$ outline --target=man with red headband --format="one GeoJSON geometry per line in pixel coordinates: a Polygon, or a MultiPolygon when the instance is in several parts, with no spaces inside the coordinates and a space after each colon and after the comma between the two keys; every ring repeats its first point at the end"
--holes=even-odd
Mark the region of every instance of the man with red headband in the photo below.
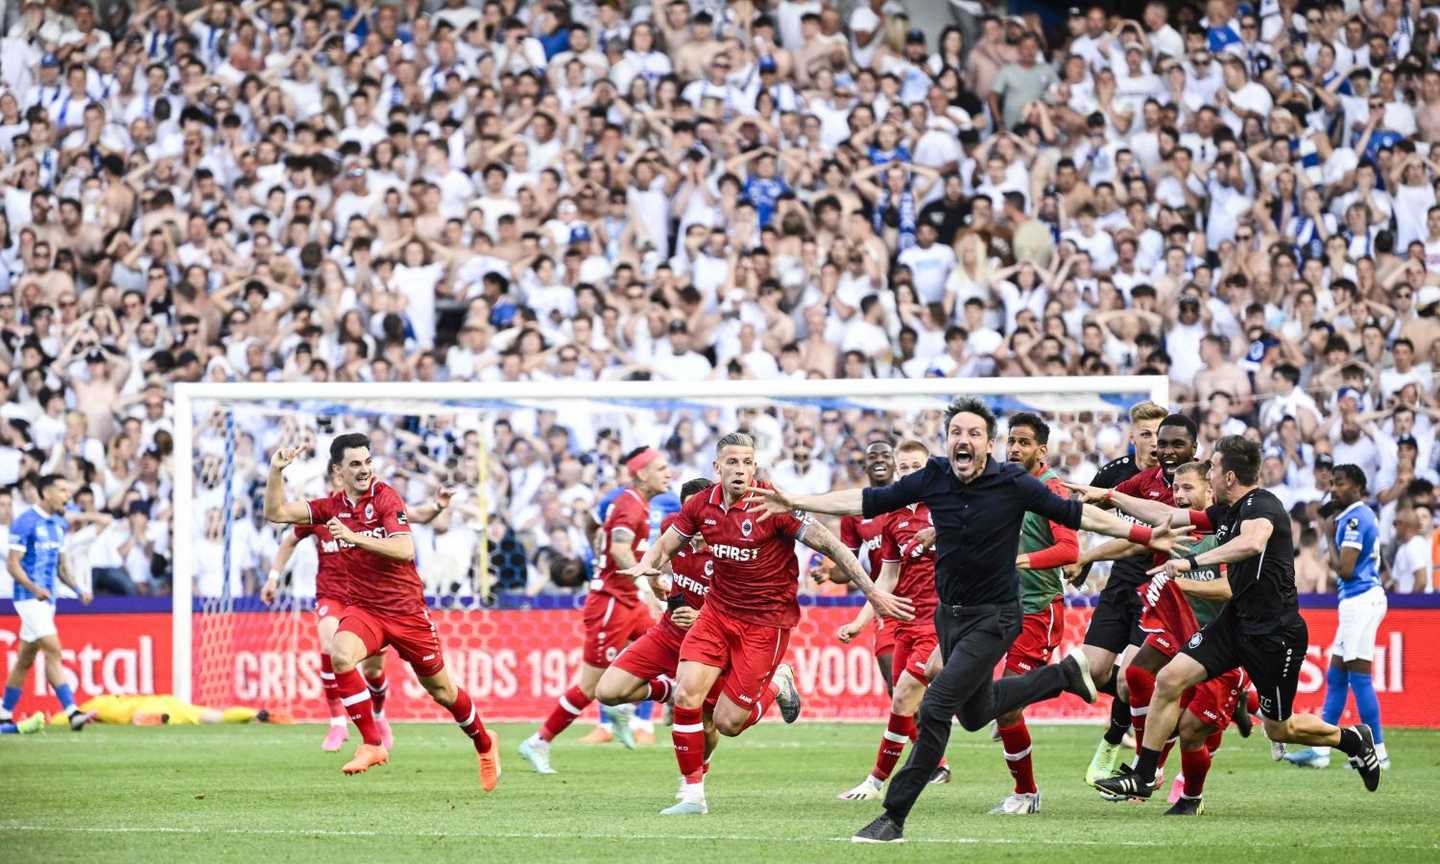
{"type": "MultiPolygon", "coordinates": [[[[654,622],[639,594],[635,580],[621,572],[634,566],[646,547],[650,529],[649,500],[669,489],[671,470],[665,455],[655,448],[643,447],[628,453],[623,462],[630,477],[630,484],[611,506],[596,543],[598,577],[594,579],[582,613],[585,631],[582,663],[577,682],[566,691],[539,730],[520,745],[519,752],[539,774],[557,773],[550,767],[550,742],[573,723],[594,699],[601,676],[627,644],[645,634],[654,622]]],[[[633,738],[623,735],[623,715],[612,715],[618,738],[633,747],[633,738]]]]}

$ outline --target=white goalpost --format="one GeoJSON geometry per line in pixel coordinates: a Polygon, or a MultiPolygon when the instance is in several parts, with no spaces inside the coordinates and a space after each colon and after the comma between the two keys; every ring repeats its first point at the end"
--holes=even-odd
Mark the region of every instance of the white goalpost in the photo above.
{"type": "MultiPolygon", "coordinates": [[[[255,669],[256,661],[233,646],[283,632],[293,654],[314,653],[302,636],[314,627],[303,613],[306,587],[297,580],[279,611],[262,610],[233,570],[239,528],[251,539],[275,526],[260,526],[244,497],[253,474],[268,465],[270,446],[307,446],[312,454],[324,454],[330,433],[374,430],[383,438],[404,434],[407,462],[397,449],[388,454],[396,467],[405,461],[412,505],[421,491],[448,482],[453,473],[423,454],[480,441],[466,527],[484,548],[492,517],[516,516],[489,498],[486,468],[498,454],[492,449],[496,418],[551,417],[562,430],[606,429],[619,452],[658,440],[630,440],[664,433],[674,441],[707,424],[732,421],[740,409],[759,408],[772,430],[812,423],[819,429],[821,416],[869,417],[886,434],[932,435],[947,399],[970,394],[990,401],[1002,415],[1016,410],[1038,411],[1066,441],[1094,443],[1091,463],[1114,451],[1116,433],[1129,406],[1146,399],[1169,405],[1170,383],[1164,376],[861,380],[571,381],[360,384],[364,383],[177,384],[174,395],[172,693],[191,703],[252,692],[236,682],[251,674],[286,679],[290,699],[314,701],[309,683],[314,665],[298,657],[295,667],[255,669]],[[243,511],[250,525],[234,525],[243,511]]],[[[552,633],[507,645],[510,624],[550,613],[481,611],[478,591],[441,604],[445,627],[465,626],[469,644],[457,645],[461,680],[481,678],[492,696],[549,698],[549,691],[563,686],[573,647],[552,633]]],[[[802,660],[816,690],[838,689],[860,660],[819,648],[802,660]]],[[[290,491],[313,498],[321,474],[308,472],[308,486],[290,491]]],[[[480,578],[460,579],[470,585],[484,582],[489,566],[481,552],[480,578]]],[[[586,466],[592,476],[606,471],[604,457],[586,466]]],[[[377,475],[385,479],[391,465],[377,464],[377,475]]],[[[695,456],[687,470],[709,465],[695,456]]],[[[533,598],[534,609],[546,608],[544,598],[533,598]]]]}

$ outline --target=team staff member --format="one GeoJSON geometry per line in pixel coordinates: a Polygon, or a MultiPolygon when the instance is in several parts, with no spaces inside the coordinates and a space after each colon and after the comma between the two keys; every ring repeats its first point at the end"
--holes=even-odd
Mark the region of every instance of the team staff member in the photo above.
{"type": "Polygon", "coordinates": [[[1023,619],[1015,565],[1023,516],[1029,510],[1062,525],[1150,542],[1152,530],[1081,502],[1058,497],[1022,466],[991,458],[997,418],[982,401],[962,396],[951,404],[945,416],[949,459],[934,457],[922,469],[886,487],[790,497],[778,491],[756,487],[751,491],[750,505],[774,514],[795,510],[842,515],[857,513],[872,517],[922,501],[929,507],[936,533],[936,589],[940,605],[936,617],[940,667],[921,705],[919,737],[904,768],[892,779],[881,815],[852,838],[856,842],[896,842],[902,840],[903,822],[937,766],[949,737],[952,717],[958,716],[966,730],[979,730],[996,717],[1068,690],[1093,703],[1097,691],[1078,649],[1060,663],[992,682],[993,670],[1020,633],[1023,619]]]}
{"type": "MultiPolygon", "coordinates": [[[[1135,518],[1166,523],[1175,528],[1215,529],[1217,548],[1171,560],[1152,571],[1175,579],[1206,565],[1225,564],[1231,596],[1219,615],[1193,638],[1157,676],[1142,747],[1134,772],[1098,781],[1096,787],[1114,794],[1145,800],[1156,790],[1155,774],[1163,746],[1179,718],[1181,697],[1186,689],[1240,667],[1254,680],[1267,736],[1275,742],[1337,747],[1353,759],[1368,791],[1378,788],[1381,773],[1370,727],[1363,724],[1341,729],[1314,715],[1291,713],[1299,675],[1308,645],[1308,630],[1299,612],[1289,514],[1276,496],[1257,486],[1261,459],[1260,446],[1240,436],[1227,436],[1216,442],[1209,478],[1218,503],[1205,511],[1178,509],[1156,502],[1127,497],[1116,502],[1135,518]]],[[[1104,492],[1078,487],[1087,498],[1104,492]]],[[[1164,544],[1174,545],[1172,536],[1164,544]]]]}

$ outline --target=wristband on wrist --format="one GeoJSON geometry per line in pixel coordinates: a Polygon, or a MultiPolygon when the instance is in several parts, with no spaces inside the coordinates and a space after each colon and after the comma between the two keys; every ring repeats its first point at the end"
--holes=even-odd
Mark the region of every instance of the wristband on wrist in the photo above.
{"type": "Polygon", "coordinates": [[[278,570],[272,569],[268,573],[267,579],[272,582],[276,582],[280,581],[281,574],[278,570]]]}
{"type": "Polygon", "coordinates": [[[1196,570],[1200,567],[1195,554],[1190,554],[1185,557],[1185,559],[1188,565],[1191,570],[1196,570]]]}
{"type": "Polygon", "coordinates": [[[1128,534],[1129,541],[1135,543],[1148,546],[1152,538],[1153,530],[1150,526],[1141,524],[1135,524],[1130,527],[1128,534]]]}

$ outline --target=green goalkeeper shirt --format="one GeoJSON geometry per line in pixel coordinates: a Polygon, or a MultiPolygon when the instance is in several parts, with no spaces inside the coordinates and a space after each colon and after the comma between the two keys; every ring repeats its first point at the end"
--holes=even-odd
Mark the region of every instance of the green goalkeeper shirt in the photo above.
{"type": "MultiPolygon", "coordinates": [[[[1055,598],[1063,593],[1063,567],[1043,569],[1017,569],[1019,579],[1022,607],[1024,614],[1033,614],[1045,611],[1055,598]]],[[[1022,521],[1019,551],[1023,554],[1033,553],[1052,547],[1056,541],[1048,519],[1033,512],[1026,512],[1022,521]]],[[[1059,495],[1068,496],[1068,491],[1064,488],[1058,475],[1048,467],[1038,478],[1059,495]]]]}

